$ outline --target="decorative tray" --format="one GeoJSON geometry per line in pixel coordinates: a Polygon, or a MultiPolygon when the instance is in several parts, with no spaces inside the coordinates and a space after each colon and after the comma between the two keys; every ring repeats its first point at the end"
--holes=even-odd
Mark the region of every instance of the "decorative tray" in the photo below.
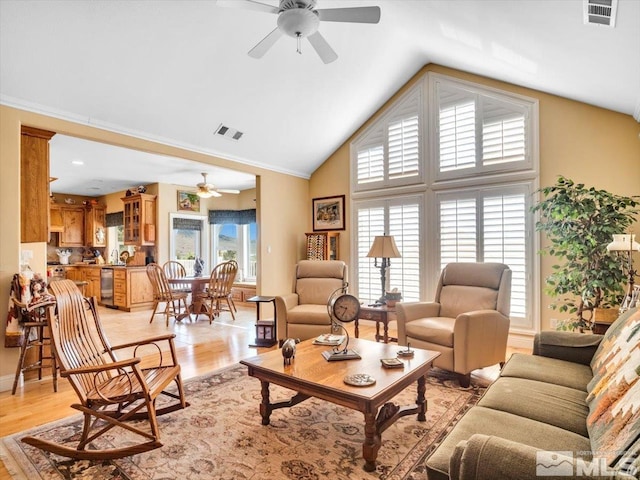
{"type": "Polygon", "coordinates": [[[368,374],[360,373],[358,374],[354,374],[345,376],[343,380],[348,385],[361,387],[365,386],[369,386],[376,383],[376,379],[368,374]]]}

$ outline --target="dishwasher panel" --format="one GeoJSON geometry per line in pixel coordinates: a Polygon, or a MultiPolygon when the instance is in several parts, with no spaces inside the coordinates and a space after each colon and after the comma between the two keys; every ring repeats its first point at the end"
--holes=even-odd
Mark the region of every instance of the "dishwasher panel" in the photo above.
{"type": "Polygon", "coordinates": [[[100,290],[101,296],[101,303],[109,308],[114,306],[114,268],[103,267],[101,270],[100,290]]]}

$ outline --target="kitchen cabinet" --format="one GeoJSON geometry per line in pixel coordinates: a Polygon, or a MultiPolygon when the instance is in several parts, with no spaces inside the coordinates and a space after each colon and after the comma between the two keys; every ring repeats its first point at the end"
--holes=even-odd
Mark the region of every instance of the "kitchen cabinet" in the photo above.
{"type": "Polygon", "coordinates": [[[120,309],[128,311],[151,308],[153,304],[153,289],[146,272],[146,267],[122,267],[118,268],[114,268],[114,305],[120,309]]]}
{"type": "Polygon", "coordinates": [[[101,268],[98,266],[92,266],[88,267],[81,267],[83,274],[81,279],[87,283],[84,290],[84,295],[87,297],[96,297],[100,302],[100,276],[101,268]]]}
{"type": "Polygon", "coordinates": [[[155,244],[156,212],[156,196],[147,194],[138,193],[133,195],[122,198],[124,210],[124,245],[150,246],[155,244]]]}
{"type": "Polygon", "coordinates": [[[84,233],[85,227],[85,210],[83,206],[68,206],[61,206],[61,210],[63,226],[63,230],[60,232],[58,246],[61,247],[81,247],[85,246],[85,237],[84,233]]]}
{"type": "Polygon", "coordinates": [[[82,267],[72,266],[68,267],[65,267],[65,275],[66,279],[67,279],[75,281],[81,281],[83,280],[83,276],[82,267]]]}
{"type": "Polygon", "coordinates": [[[20,168],[20,216],[21,242],[48,242],[49,238],[49,179],[49,141],[56,133],[31,127],[22,126],[21,133],[20,168]]]}
{"type": "Polygon", "coordinates": [[[85,245],[91,247],[106,247],[106,207],[102,205],[90,205],[86,207],[85,218],[85,245]]]}
{"type": "Polygon", "coordinates": [[[57,204],[51,204],[49,208],[50,211],[49,216],[49,233],[60,233],[64,231],[64,222],[62,214],[62,207],[57,204]]]}

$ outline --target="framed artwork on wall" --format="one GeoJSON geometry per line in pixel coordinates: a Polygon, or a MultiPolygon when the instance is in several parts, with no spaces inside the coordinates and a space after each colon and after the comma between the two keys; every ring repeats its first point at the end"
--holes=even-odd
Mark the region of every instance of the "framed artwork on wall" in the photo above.
{"type": "Polygon", "coordinates": [[[312,200],[313,218],[313,231],[345,230],[346,223],[345,220],[345,195],[315,198],[312,200]]]}
{"type": "Polygon", "coordinates": [[[200,212],[200,197],[196,193],[187,191],[177,190],[178,202],[178,211],[200,212]]]}

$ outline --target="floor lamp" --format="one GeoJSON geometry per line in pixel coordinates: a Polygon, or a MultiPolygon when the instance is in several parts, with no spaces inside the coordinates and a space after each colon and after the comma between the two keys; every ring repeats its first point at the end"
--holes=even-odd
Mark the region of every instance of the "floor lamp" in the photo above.
{"type": "Polygon", "coordinates": [[[385,296],[386,280],[386,270],[391,265],[390,258],[400,258],[401,256],[397,248],[394,237],[389,235],[383,235],[381,236],[375,236],[374,241],[368,254],[367,257],[374,258],[374,265],[376,268],[380,268],[381,280],[381,286],[382,294],[380,298],[376,301],[376,305],[384,305],[386,302],[385,296]],[[378,258],[382,259],[380,265],[378,265],[378,258]]]}
{"type": "Polygon", "coordinates": [[[640,251],[640,244],[635,241],[635,234],[613,234],[613,241],[606,246],[607,250],[610,251],[626,252],[627,256],[626,261],[626,266],[628,273],[628,289],[620,308],[620,313],[636,306],[638,302],[638,298],[634,296],[634,285],[637,272],[633,267],[633,251],[640,251]]]}

